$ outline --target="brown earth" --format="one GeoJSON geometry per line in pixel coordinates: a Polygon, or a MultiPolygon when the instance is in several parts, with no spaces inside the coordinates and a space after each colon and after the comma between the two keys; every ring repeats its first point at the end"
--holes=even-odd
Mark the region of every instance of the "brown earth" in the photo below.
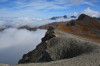
{"type": "Polygon", "coordinates": [[[65,25],[60,25],[56,27],[58,28],[72,34],[82,37],[86,38],[92,41],[99,42],[100,42],[100,20],[99,20],[95,18],[90,17],[86,15],[83,14],[79,16],[80,18],[79,18],[75,21],[76,20],[69,22],[69,23],[65,25]],[[72,25],[68,25],[73,22],[75,24],[71,26],[72,25]],[[86,16],[84,17],[81,16],[86,16]],[[82,20],[81,18],[83,18],[82,20]]]}

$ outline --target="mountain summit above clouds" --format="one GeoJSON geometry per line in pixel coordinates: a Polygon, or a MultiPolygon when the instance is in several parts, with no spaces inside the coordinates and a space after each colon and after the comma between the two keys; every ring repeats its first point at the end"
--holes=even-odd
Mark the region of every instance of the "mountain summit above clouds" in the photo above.
{"type": "Polygon", "coordinates": [[[24,54],[22,58],[19,62],[19,64],[25,65],[25,63],[30,63],[32,64],[27,64],[28,66],[33,64],[34,65],[38,65],[36,66],[40,65],[45,66],[45,65],[52,66],[67,66],[65,65],[72,66],[99,66],[100,64],[100,63],[97,62],[100,62],[100,20],[96,18],[91,17],[84,14],[81,14],[77,20],[71,20],[71,21],[64,25],[60,25],[56,27],[49,27],[49,28],[44,37],[43,39],[42,37],[42,42],[33,50],[29,52],[26,54],[24,54]],[[40,63],[42,62],[48,62],[46,63],[40,63]]]}
{"type": "MultiPolygon", "coordinates": [[[[18,63],[20,63],[14,66],[41,66],[39,65],[44,66],[100,66],[100,20],[96,18],[88,16],[89,15],[82,14],[77,18],[79,19],[73,20],[72,20],[68,22],[61,24],[60,23],[56,25],[53,25],[53,28],[52,25],[48,29],[48,30],[45,35],[42,39],[42,42],[38,45],[37,46],[35,49],[23,55],[22,59],[20,59],[18,63]]],[[[13,66],[15,65],[11,65],[1,64],[1,66],[13,66]]]]}

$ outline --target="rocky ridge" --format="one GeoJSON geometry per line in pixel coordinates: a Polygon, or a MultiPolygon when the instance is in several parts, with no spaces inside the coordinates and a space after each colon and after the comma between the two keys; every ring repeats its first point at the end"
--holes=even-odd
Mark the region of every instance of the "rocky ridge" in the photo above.
{"type": "Polygon", "coordinates": [[[70,66],[74,66],[75,63],[75,66],[99,66],[100,62],[99,64],[100,60],[100,45],[94,42],[90,42],[79,38],[78,37],[67,33],[62,31],[63,30],[56,29],[50,28],[52,29],[49,29],[45,36],[42,40],[42,43],[39,44],[36,48],[36,49],[24,55],[22,59],[18,62],[21,63],[34,63],[34,64],[38,62],[39,63],[35,65],[41,64],[44,63],[42,64],[47,64],[42,62],[48,62],[47,65],[49,66],[49,65],[51,66],[52,64],[53,63],[53,64],[56,63],[54,66],[58,65],[61,66],[63,65],[59,65],[61,62],[65,64],[62,66],[66,66],[66,65],[70,66]],[[49,36],[48,37],[48,38],[45,37],[49,36]],[[52,62],[50,62],[51,60],[52,62]]]}
{"type": "MultiPolygon", "coordinates": [[[[79,36],[76,34],[71,33],[71,28],[68,32],[68,29],[66,33],[66,28],[63,28],[63,26],[62,27],[60,26],[59,28],[59,26],[55,28],[51,27],[50,26],[46,34],[42,40],[42,41],[36,48],[36,49],[24,55],[22,59],[19,61],[19,65],[21,63],[33,63],[33,62],[35,63],[40,62],[38,63],[42,62],[46,62],[55,61],[63,59],[72,59],[77,58],[81,56],[82,58],[85,55],[89,55],[90,57],[92,52],[94,54],[95,52],[94,51],[98,52],[96,55],[100,54],[99,53],[99,50],[97,51],[97,50],[100,46],[98,45],[100,44],[95,42],[89,41],[83,37],[81,36],[79,36]]],[[[84,14],[83,14],[82,15],[81,14],[77,20],[75,20],[77,21],[73,20],[65,25],[64,26],[69,27],[73,27],[79,29],[79,26],[76,25],[78,22],[84,24],[83,22],[84,22],[89,25],[90,24],[90,20],[89,20],[86,22],[85,22],[87,19],[91,19],[91,21],[96,21],[96,19],[94,18],[92,18],[84,14]]],[[[81,31],[83,31],[85,32],[84,29],[80,29],[80,32],[80,33],[84,33],[82,32],[81,31]]],[[[100,61],[99,55],[97,60],[100,61]]],[[[94,29],[97,29],[98,30],[96,26],[94,29]]],[[[99,24],[98,20],[97,23],[99,24]]],[[[92,25],[88,26],[91,27],[91,26],[92,25]]],[[[92,29],[91,31],[93,31],[92,29]]]]}
{"type": "MultiPolygon", "coordinates": [[[[45,36],[42,40],[42,41],[36,48],[36,49],[24,55],[22,59],[18,62],[22,64],[15,65],[16,66],[41,66],[39,65],[44,66],[100,66],[100,47],[99,43],[91,42],[92,41],[83,40],[81,37],[81,39],[78,37],[74,35],[67,33],[66,32],[56,28],[57,29],[55,29],[51,27],[52,28],[49,28],[45,36]],[[48,37],[48,38],[45,37],[49,36],[48,37]]],[[[0,65],[3,66],[11,66],[9,65],[0,65]]],[[[10,65],[13,66],[14,66],[14,65],[10,65]]]]}
{"type": "MultiPolygon", "coordinates": [[[[42,41],[35,49],[31,51],[26,54],[23,55],[22,59],[18,62],[19,64],[14,66],[41,66],[39,65],[44,66],[100,66],[100,43],[98,42],[92,41],[87,39],[92,38],[90,37],[83,37],[84,33],[86,33],[86,29],[86,28],[80,27],[82,28],[79,28],[81,23],[82,26],[84,23],[86,27],[87,25],[89,29],[90,28],[93,26],[93,28],[91,30],[87,31],[88,35],[92,31],[98,30],[98,32],[94,35],[99,36],[98,34],[99,32],[99,27],[92,25],[90,25],[91,23],[90,24],[91,20],[93,24],[94,22],[98,22],[97,23],[99,26],[99,21],[97,19],[89,17],[89,16],[83,14],[83,15],[80,16],[76,21],[72,21],[65,25],[60,25],[55,28],[56,27],[49,27],[49,28],[45,35],[42,39],[42,41]],[[74,28],[80,30],[79,32],[78,30],[78,32],[74,30],[74,28]],[[89,19],[88,21],[86,20],[89,19]]],[[[9,65],[0,65],[1,66],[11,66],[9,65]]],[[[95,40],[94,38],[91,39],[95,40]]]]}
{"type": "Polygon", "coordinates": [[[65,33],[69,33],[82,37],[87,38],[87,41],[89,38],[89,42],[91,39],[91,41],[98,42],[100,43],[100,20],[96,18],[88,16],[84,14],[81,14],[77,20],[73,20],[69,22],[65,25],[60,25],[56,28],[58,28],[62,30],[67,32],[65,33]]]}

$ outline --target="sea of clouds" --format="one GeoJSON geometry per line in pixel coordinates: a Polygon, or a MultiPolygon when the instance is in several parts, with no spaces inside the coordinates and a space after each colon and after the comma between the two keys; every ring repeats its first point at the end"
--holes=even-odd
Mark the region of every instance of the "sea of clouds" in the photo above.
{"type": "Polygon", "coordinates": [[[21,27],[26,26],[33,28],[41,26],[46,24],[56,22],[65,21],[72,20],[70,18],[68,19],[63,19],[63,18],[55,20],[50,20],[49,18],[45,19],[33,18],[0,18],[0,29],[9,28],[10,27],[17,28],[21,27]]]}
{"type": "Polygon", "coordinates": [[[31,31],[24,29],[9,28],[7,29],[6,29],[2,32],[0,32],[0,63],[9,64],[17,64],[18,60],[22,58],[23,54],[24,54],[34,49],[35,49],[36,46],[41,42],[41,38],[44,37],[45,33],[47,30],[42,30],[44,29],[41,30],[39,29],[35,31],[31,31]]]}
{"type": "Polygon", "coordinates": [[[55,20],[51,20],[48,18],[44,19],[34,18],[15,18],[17,17],[13,18],[7,18],[9,17],[5,18],[7,17],[2,18],[4,17],[0,18],[0,29],[4,29],[4,30],[0,32],[0,63],[7,64],[17,64],[19,59],[21,59],[23,55],[24,54],[34,49],[35,49],[36,46],[41,42],[41,38],[43,38],[47,30],[42,29],[38,29],[35,31],[30,31],[26,29],[17,29],[20,27],[27,26],[33,28],[41,26],[46,24],[55,22],[66,21],[71,20],[70,18],[66,19],[62,18],[55,20]]]}
{"type": "MultiPolygon", "coordinates": [[[[63,21],[67,21],[71,20],[71,18],[65,19],[61,18],[56,20],[50,20],[49,18],[45,19],[27,18],[18,18],[14,17],[16,18],[1,17],[0,20],[0,29],[5,29],[1,32],[0,33],[0,63],[9,64],[17,64],[18,60],[22,58],[23,54],[24,54],[34,49],[35,49],[36,46],[41,42],[41,38],[44,37],[45,34],[47,30],[39,29],[38,29],[35,31],[30,31],[26,29],[16,29],[20,27],[27,26],[33,28],[37,27],[50,23],[63,21]]],[[[83,13],[93,17],[100,17],[100,13],[96,11],[94,11],[89,8],[85,9],[82,13],[83,13]]],[[[79,13],[80,14],[75,13],[77,16],[77,17],[81,14],[79,13]]]]}

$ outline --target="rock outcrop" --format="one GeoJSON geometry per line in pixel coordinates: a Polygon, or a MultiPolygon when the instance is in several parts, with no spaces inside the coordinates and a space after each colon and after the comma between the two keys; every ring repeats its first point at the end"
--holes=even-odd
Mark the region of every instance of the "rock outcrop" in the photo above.
{"type": "MultiPolygon", "coordinates": [[[[85,38],[76,34],[78,34],[79,33],[75,34],[71,33],[76,31],[73,30],[73,28],[76,28],[80,30],[80,33],[79,34],[85,32],[83,33],[87,32],[84,30],[85,28],[79,28],[79,22],[82,26],[82,24],[87,23],[84,26],[87,24],[90,24],[90,20],[89,20],[86,22],[85,23],[86,19],[91,19],[92,21],[96,21],[96,19],[94,18],[92,18],[86,15],[82,14],[82,16],[81,14],[77,20],[75,20],[77,21],[73,20],[66,25],[67,26],[63,25],[66,27],[61,26],[55,27],[57,28],[51,27],[50,26],[45,36],[44,37],[43,39],[42,37],[42,42],[32,51],[31,51],[28,53],[22,56],[24,57],[18,62],[19,64],[26,63],[30,63],[43,62],[47,62],[59,60],[64,59],[75,59],[75,58],[79,59],[81,56],[82,60],[85,60],[84,57],[86,55],[85,59],[86,58],[88,57],[89,62],[94,61],[95,63],[95,60],[91,60],[93,59],[89,60],[89,56],[91,56],[95,54],[98,55],[100,54],[99,51],[100,53],[100,48],[99,43],[94,42],[90,41],[89,41],[85,38]],[[81,32],[82,30],[83,32],[81,32]]],[[[98,63],[100,60],[100,56],[98,56],[98,60],[97,57],[96,55],[96,57],[94,56],[95,59],[97,59],[98,63]]],[[[86,25],[90,27],[92,26],[90,25],[86,25]]],[[[96,26],[93,28],[96,29],[96,26]]],[[[97,22],[98,24],[100,23],[98,22],[97,22]]],[[[88,28],[86,26],[87,30],[88,28]]]]}
{"type": "Polygon", "coordinates": [[[32,66],[33,64],[33,66],[37,65],[35,66],[41,66],[39,65],[44,66],[99,66],[100,62],[100,46],[99,44],[94,42],[90,42],[74,35],[64,32],[61,30],[57,29],[53,29],[51,28],[50,32],[49,29],[45,36],[42,40],[42,41],[36,48],[36,49],[24,55],[22,59],[18,62],[22,64],[21,65],[19,64],[18,66],[20,65],[21,66],[32,66]],[[26,64],[23,65],[23,63],[27,63],[29,64],[26,64]],[[43,62],[47,62],[48,63],[43,63],[43,62]],[[48,38],[46,38],[47,36],[48,34],[48,38]],[[38,62],[40,63],[35,63],[38,62]],[[29,63],[31,63],[30,65],[29,63]]]}
{"type": "MultiPolygon", "coordinates": [[[[99,61],[100,63],[100,43],[95,43],[97,42],[86,40],[89,38],[85,38],[81,36],[71,33],[72,30],[67,28],[67,32],[66,29],[66,27],[74,27],[74,29],[77,23],[75,22],[78,21],[83,22],[81,21],[86,19],[85,18],[87,19],[88,17],[90,18],[89,16],[83,15],[81,15],[78,20],[74,21],[73,19],[70,23],[67,24],[65,28],[62,29],[60,25],[60,28],[59,26],[55,28],[51,27],[48,30],[45,36],[44,37],[43,39],[42,37],[42,42],[32,51],[24,55],[22,59],[18,62],[19,64],[28,63],[34,63],[34,64],[38,62],[37,66],[39,64],[41,64],[41,62],[48,62],[47,65],[50,66],[48,65],[52,66],[52,65],[54,63],[56,64],[54,65],[53,66],[58,66],[56,65],[63,66],[67,66],[65,65],[72,66],[98,66],[100,65],[99,61]],[[60,65],[61,61],[64,64],[62,65],[60,65]],[[83,17],[84,19],[82,19],[83,17]],[[60,61],[58,61],[59,59],[60,61]]],[[[44,63],[41,65],[45,64],[47,63],[44,63]]]]}
{"type": "Polygon", "coordinates": [[[42,42],[37,46],[35,50],[32,51],[27,54],[25,54],[21,60],[20,59],[19,63],[26,63],[39,62],[43,62],[52,61],[52,60],[49,55],[46,51],[47,47],[46,44],[46,40],[48,40],[56,36],[53,34],[55,32],[53,30],[55,29],[52,27],[50,27],[47,32],[44,38],[42,38],[42,42]]]}

